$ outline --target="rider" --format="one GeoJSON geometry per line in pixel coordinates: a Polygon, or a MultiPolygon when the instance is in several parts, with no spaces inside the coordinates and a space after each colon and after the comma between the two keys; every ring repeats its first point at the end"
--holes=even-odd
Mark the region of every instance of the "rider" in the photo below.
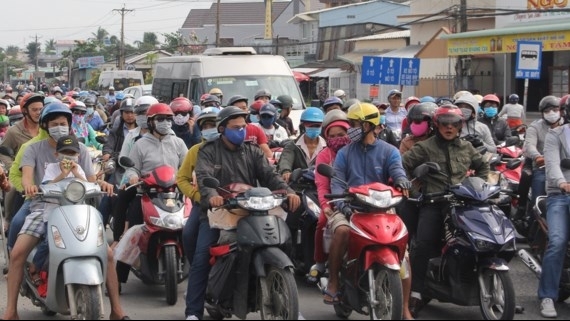
{"type": "Polygon", "coordinates": [[[84,144],[88,147],[92,147],[96,149],[101,150],[103,145],[96,141],[97,134],[89,124],[85,122],[86,108],[85,104],[80,101],[74,101],[69,107],[73,114],[72,119],[72,126],[71,124],[72,132],[79,138],[84,138],[84,144]]]}
{"type": "MultiPolygon", "coordinates": [[[[369,103],[358,103],[349,108],[347,116],[351,128],[347,132],[353,143],[341,148],[338,152],[334,161],[335,177],[339,179],[331,180],[331,194],[343,194],[346,188],[342,182],[346,182],[348,186],[353,187],[374,182],[388,183],[389,179],[393,180],[395,186],[406,194],[411,185],[402,166],[401,156],[395,147],[383,141],[376,138],[375,127],[380,124],[380,115],[377,107],[369,103]]],[[[348,219],[352,214],[352,210],[349,205],[339,201],[337,205],[337,211],[328,210],[325,214],[333,232],[333,236],[331,244],[328,263],[330,277],[327,287],[323,290],[325,304],[339,304],[339,277],[340,267],[348,245],[350,228],[348,219]]],[[[411,316],[408,307],[409,292],[411,283],[408,276],[407,281],[402,281],[404,290],[404,312],[403,317],[408,320],[411,316]]]]}
{"type": "Polygon", "coordinates": [[[402,124],[407,115],[407,112],[405,108],[401,106],[402,94],[399,90],[393,89],[388,93],[389,108],[386,109],[386,126],[392,130],[396,136],[397,141],[399,145],[401,139],[402,131],[402,124]]]}
{"type": "Polygon", "coordinates": [[[271,99],[272,96],[269,90],[265,89],[261,89],[257,91],[254,96],[254,101],[261,100],[263,100],[264,103],[268,103],[271,99]]]}
{"type": "Polygon", "coordinates": [[[292,120],[289,116],[293,105],[293,100],[291,96],[287,95],[281,95],[276,98],[281,102],[281,111],[279,119],[277,121],[278,124],[286,128],[291,135],[296,135],[296,131],[292,120]]]}
{"type": "Polygon", "coordinates": [[[94,104],[90,104],[88,105],[85,101],[84,103],[86,107],[86,111],[85,122],[86,122],[96,131],[103,131],[105,128],[105,123],[104,121],[101,117],[98,112],[96,112],[94,104]]]}
{"type": "Polygon", "coordinates": [[[489,128],[484,124],[478,121],[477,120],[477,112],[479,108],[479,105],[476,99],[472,94],[467,92],[456,99],[454,104],[462,111],[464,120],[462,129],[460,132],[460,137],[470,142],[474,147],[485,146],[486,150],[491,153],[496,153],[497,149],[489,128]]]}
{"type": "Polygon", "coordinates": [[[324,111],[326,115],[327,113],[333,110],[341,110],[343,106],[343,101],[339,98],[335,96],[334,96],[327,98],[324,102],[322,106],[323,111],[324,111]]]}
{"type": "Polygon", "coordinates": [[[480,122],[488,126],[496,146],[499,145],[503,142],[508,138],[512,136],[511,130],[508,125],[506,121],[502,118],[498,116],[498,109],[500,105],[500,100],[495,94],[489,94],[484,96],[481,103],[481,107],[483,108],[483,116],[479,118],[480,122]]]}
{"type": "Polygon", "coordinates": [[[259,115],[259,123],[255,123],[254,125],[262,129],[267,137],[270,147],[275,147],[272,145],[279,145],[280,142],[288,139],[288,135],[287,131],[284,127],[280,126],[275,122],[278,116],[278,112],[276,107],[270,103],[266,103],[260,108],[259,115]]]}
{"type": "Polygon", "coordinates": [[[503,114],[507,116],[507,122],[510,128],[514,129],[521,125],[525,122],[525,115],[524,106],[518,104],[519,100],[519,96],[516,94],[511,94],[508,98],[509,103],[504,105],[501,111],[498,116],[503,118],[503,114]]]}
{"type": "Polygon", "coordinates": [[[410,108],[406,119],[410,129],[410,135],[407,135],[401,142],[399,148],[400,152],[402,155],[412,147],[416,143],[424,140],[430,137],[433,132],[432,118],[435,111],[438,106],[434,103],[428,102],[419,103],[410,108]]]}
{"type": "Polygon", "coordinates": [[[200,142],[200,134],[199,130],[195,124],[195,121],[193,113],[194,110],[192,102],[188,99],[184,97],[177,97],[171,101],[170,106],[174,115],[172,129],[176,135],[184,141],[187,149],[200,142]]]}
{"type": "MultiPolygon", "coordinates": [[[[423,141],[417,143],[406,153],[402,157],[404,167],[408,173],[412,173],[415,168],[426,162],[437,162],[441,168],[442,173],[432,174],[422,180],[422,193],[426,194],[440,192],[444,192],[449,185],[460,183],[466,176],[469,170],[474,170],[476,176],[486,180],[489,172],[489,164],[483,160],[483,155],[474,148],[472,144],[459,138],[463,125],[463,112],[456,105],[442,105],[435,112],[433,119],[436,128],[435,135],[423,141]]],[[[438,245],[443,235],[444,221],[444,213],[439,204],[424,206],[419,209],[419,218],[417,229],[415,247],[411,254],[412,270],[414,274],[410,304],[410,310],[415,319],[423,306],[421,294],[424,289],[424,282],[429,259],[437,256],[439,250],[438,245]]]]}
{"type": "Polygon", "coordinates": [[[220,104],[222,104],[223,100],[223,93],[221,89],[217,88],[212,88],[209,92],[210,95],[213,95],[219,98],[220,104]]]}

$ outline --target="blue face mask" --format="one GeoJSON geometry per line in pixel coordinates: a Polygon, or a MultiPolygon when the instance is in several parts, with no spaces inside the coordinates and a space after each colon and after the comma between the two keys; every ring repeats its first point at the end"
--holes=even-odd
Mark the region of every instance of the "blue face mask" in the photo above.
{"type": "Polygon", "coordinates": [[[385,115],[381,115],[380,118],[380,124],[385,125],[386,123],[386,117],[385,115]]]}
{"type": "Polygon", "coordinates": [[[496,107],[485,107],[484,110],[486,117],[487,117],[491,118],[496,116],[498,113],[498,108],[496,107]]]}
{"type": "Polygon", "coordinates": [[[251,123],[259,123],[259,119],[258,115],[250,114],[249,118],[251,123]]]}
{"type": "Polygon", "coordinates": [[[245,140],[246,134],[246,128],[234,129],[225,128],[224,134],[229,141],[233,144],[237,146],[239,146],[243,144],[245,140]]]}
{"type": "Polygon", "coordinates": [[[270,129],[275,121],[275,117],[270,117],[272,118],[261,118],[259,121],[261,125],[265,128],[270,129]]]}
{"type": "Polygon", "coordinates": [[[218,134],[217,128],[210,128],[201,131],[202,137],[203,139],[207,141],[211,141],[217,139],[219,136],[219,132],[218,134]]]}
{"type": "Polygon", "coordinates": [[[314,139],[318,137],[321,133],[321,127],[309,127],[311,128],[306,128],[305,135],[311,139],[314,139]]]}

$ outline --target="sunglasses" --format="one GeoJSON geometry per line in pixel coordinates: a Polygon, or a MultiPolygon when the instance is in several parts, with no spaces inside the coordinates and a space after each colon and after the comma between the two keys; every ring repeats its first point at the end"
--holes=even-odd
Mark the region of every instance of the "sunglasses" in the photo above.
{"type": "Polygon", "coordinates": [[[167,121],[171,122],[173,121],[173,117],[171,116],[166,116],[161,115],[157,116],[153,119],[156,120],[158,122],[162,122],[167,121]]]}
{"type": "Polygon", "coordinates": [[[190,114],[188,113],[190,112],[178,112],[174,114],[176,115],[180,115],[185,117],[190,114]]]}

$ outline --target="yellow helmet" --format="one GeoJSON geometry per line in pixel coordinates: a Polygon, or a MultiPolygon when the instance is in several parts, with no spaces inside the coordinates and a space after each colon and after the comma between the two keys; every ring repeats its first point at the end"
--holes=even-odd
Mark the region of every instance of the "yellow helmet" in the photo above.
{"type": "Polygon", "coordinates": [[[222,94],[222,93],[221,89],[217,88],[212,88],[209,92],[209,94],[213,95],[222,94]]]}
{"type": "Polygon", "coordinates": [[[356,120],[365,122],[369,122],[376,126],[380,125],[380,115],[379,111],[377,107],[370,103],[362,103],[360,102],[353,105],[348,109],[347,116],[348,120],[356,120]]]}

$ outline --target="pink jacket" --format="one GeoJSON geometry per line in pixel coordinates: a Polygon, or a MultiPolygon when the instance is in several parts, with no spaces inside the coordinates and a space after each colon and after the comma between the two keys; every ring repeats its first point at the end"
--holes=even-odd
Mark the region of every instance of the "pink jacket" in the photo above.
{"type": "MultiPolygon", "coordinates": [[[[322,213],[327,208],[331,208],[331,205],[326,202],[330,201],[323,196],[331,193],[331,188],[330,179],[322,175],[315,171],[315,183],[317,188],[318,196],[319,201],[322,213]]],[[[315,167],[322,163],[332,166],[334,162],[336,154],[331,148],[326,148],[317,155],[315,162],[315,167]]]]}

